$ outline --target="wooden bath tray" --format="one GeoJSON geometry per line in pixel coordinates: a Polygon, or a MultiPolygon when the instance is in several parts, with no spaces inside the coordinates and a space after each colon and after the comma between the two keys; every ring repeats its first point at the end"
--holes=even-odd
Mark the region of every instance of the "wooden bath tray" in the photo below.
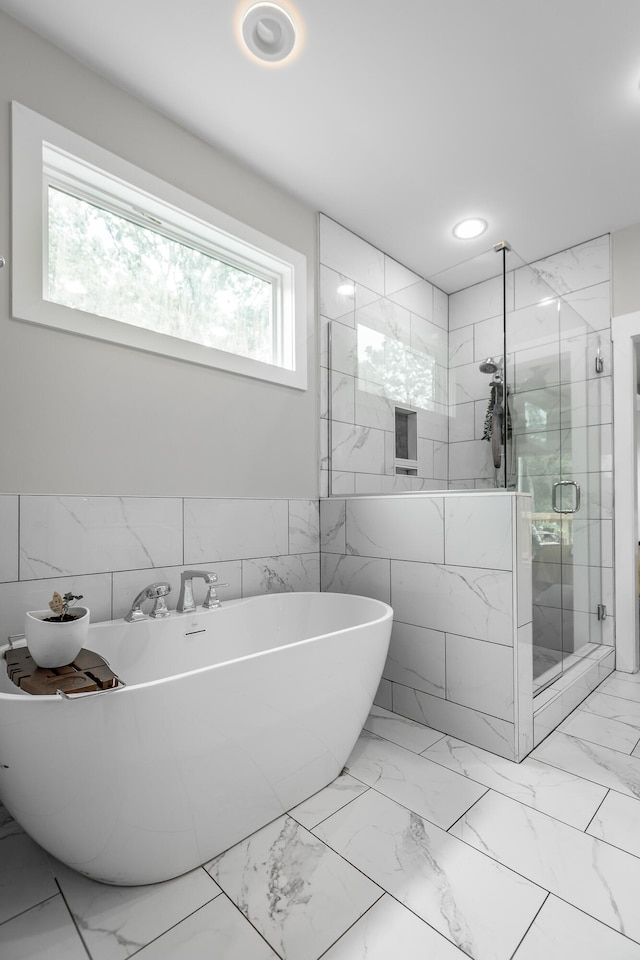
{"type": "Polygon", "coordinates": [[[12,682],[22,690],[33,695],[55,695],[58,690],[66,694],[85,693],[106,690],[120,685],[120,681],[102,657],[92,651],[83,648],[71,665],[54,668],[41,668],[37,666],[26,647],[6,651],[7,674],[12,682]]]}

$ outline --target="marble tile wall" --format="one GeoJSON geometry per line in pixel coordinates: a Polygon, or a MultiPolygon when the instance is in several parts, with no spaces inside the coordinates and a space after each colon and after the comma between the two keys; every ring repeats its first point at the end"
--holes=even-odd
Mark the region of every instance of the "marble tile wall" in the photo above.
{"type": "MultiPolygon", "coordinates": [[[[182,569],[195,567],[217,572],[220,583],[229,583],[218,592],[222,600],[273,592],[319,589],[319,508],[317,500],[275,500],[1,495],[0,504],[0,637],[23,632],[24,611],[45,608],[54,590],[82,594],[94,622],[125,616],[135,595],[148,583],[164,579],[172,585],[168,606],[175,609],[182,569]]],[[[193,581],[198,604],[204,599],[204,583],[193,581]]]]}
{"type": "Polygon", "coordinates": [[[447,443],[448,439],[447,360],[448,321],[447,296],[442,291],[324,215],[320,215],[320,255],[320,317],[322,392],[321,415],[321,494],[388,493],[409,490],[442,489],[447,487],[447,443]],[[396,476],[394,437],[396,404],[417,414],[416,476],[396,476]]]}
{"type": "Polygon", "coordinates": [[[522,759],[533,747],[530,522],[530,496],[496,491],[474,492],[321,499],[321,589],[329,591],[365,594],[392,604],[394,621],[389,653],[377,699],[380,706],[511,759],[522,759]]]}

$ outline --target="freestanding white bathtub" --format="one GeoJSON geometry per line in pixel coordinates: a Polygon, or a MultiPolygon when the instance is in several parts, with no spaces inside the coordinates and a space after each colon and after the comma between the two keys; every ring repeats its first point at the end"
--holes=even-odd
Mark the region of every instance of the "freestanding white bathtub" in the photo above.
{"type": "Polygon", "coordinates": [[[135,885],[167,880],[204,863],[328,784],[340,773],[367,716],[382,673],[389,642],[393,610],[384,603],[369,598],[329,593],[287,593],[226,602],[217,609],[132,623],[119,620],[91,625],[87,647],[103,656],[127,686],[73,697],[33,696],[20,691],[7,677],[3,656],[8,647],[0,647],[0,799],[25,830],[49,852],[84,875],[112,884],[135,885]]]}

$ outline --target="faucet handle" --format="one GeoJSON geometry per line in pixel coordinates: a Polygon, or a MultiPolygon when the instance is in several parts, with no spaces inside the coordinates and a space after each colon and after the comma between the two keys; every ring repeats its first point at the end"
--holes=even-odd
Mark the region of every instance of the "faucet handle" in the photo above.
{"type": "Polygon", "coordinates": [[[228,587],[230,583],[218,583],[216,575],[216,582],[209,584],[207,595],[202,605],[204,609],[211,609],[219,607],[221,602],[216,593],[216,587],[228,587]]]}

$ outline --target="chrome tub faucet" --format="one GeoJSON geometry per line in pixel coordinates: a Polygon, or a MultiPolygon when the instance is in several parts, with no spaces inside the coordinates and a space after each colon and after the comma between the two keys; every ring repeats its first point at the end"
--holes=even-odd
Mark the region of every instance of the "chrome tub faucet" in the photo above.
{"type": "Polygon", "coordinates": [[[181,585],[179,597],[176,608],[177,612],[184,612],[188,613],[195,612],[196,608],[193,592],[193,579],[202,578],[209,587],[203,606],[205,610],[220,607],[220,600],[217,596],[215,587],[228,587],[228,583],[219,583],[217,574],[206,571],[192,570],[185,570],[181,575],[181,585]]]}

